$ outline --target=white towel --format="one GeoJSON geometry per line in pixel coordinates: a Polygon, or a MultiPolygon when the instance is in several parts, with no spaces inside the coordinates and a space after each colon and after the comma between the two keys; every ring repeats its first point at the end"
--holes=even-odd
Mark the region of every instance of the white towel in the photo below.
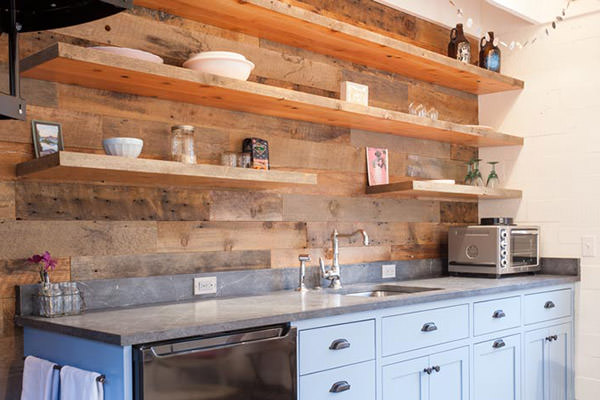
{"type": "Polygon", "coordinates": [[[104,396],[103,383],[96,381],[100,374],[68,366],[63,366],[60,373],[61,388],[60,391],[60,400],[103,400],[104,396]]]}
{"type": "Polygon", "coordinates": [[[25,358],[24,367],[21,400],[58,400],[58,395],[59,377],[58,370],[55,369],[56,364],[33,356],[29,356],[25,358]]]}

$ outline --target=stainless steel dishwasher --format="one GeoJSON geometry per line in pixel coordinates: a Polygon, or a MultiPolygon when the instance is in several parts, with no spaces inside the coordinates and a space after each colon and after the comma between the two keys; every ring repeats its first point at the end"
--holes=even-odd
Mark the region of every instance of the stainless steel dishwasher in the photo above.
{"type": "Polygon", "coordinates": [[[297,399],[296,368],[296,350],[297,334],[296,329],[286,324],[255,329],[230,332],[223,334],[206,336],[134,346],[133,352],[134,366],[134,399],[139,400],[293,400],[297,399]]]}

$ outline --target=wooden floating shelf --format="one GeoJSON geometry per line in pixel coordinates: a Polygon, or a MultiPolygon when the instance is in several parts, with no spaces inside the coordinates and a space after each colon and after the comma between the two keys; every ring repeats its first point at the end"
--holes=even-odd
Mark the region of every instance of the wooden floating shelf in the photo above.
{"type": "Polygon", "coordinates": [[[521,89],[525,86],[523,81],[454,60],[446,56],[421,48],[410,43],[330,18],[294,4],[294,1],[262,0],[135,0],[135,5],[159,10],[186,18],[282,43],[379,69],[393,72],[412,78],[475,94],[484,94],[521,89]]]}
{"type": "Polygon", "coordinates": [[[522,191],[517,190],[497,188],[493,189],[490,188],[425,181],[416,181],[410,181],[400,182],[383,185],[371,186],[367,188],[367,194],[373,195],[392,196],[441,198],[485,199],[501,199],[522,198],[522,191]]]}
{"type": "Polygon", "coordinates": [[[58,43],[23,60],[21,64],[22,76],[26,77],[124,93],[133,94],[271,116],[392,134],[409,137],[453,143],[476,147],[522,145],[523,138],[500,133],[488,128],[464,125],[443,121],[436,121],[404,113],[350,103],[344,101],[252,82],[243,81],[207,74],[201,74],[184,68],[141,61],[92,49],[62,43],[58,43]]]}
{"type": "Polygon", "coordinates": [[[17,165],[17,176],[21,178],[49,180],[95,182],[161,185],[179,185],[184,186],[201,185],[219,187],[254,189],[266,189],[292,185],[313,185],[317,183],[317,178],[316,174],[271,170],[267,171],[241,168],[226,167],[218,165],[194,164],[185,164],[177,162],[149,159],[133,159],[113,156],[83,153],[62,151],[41,158],[28,161],[17,165]]]}

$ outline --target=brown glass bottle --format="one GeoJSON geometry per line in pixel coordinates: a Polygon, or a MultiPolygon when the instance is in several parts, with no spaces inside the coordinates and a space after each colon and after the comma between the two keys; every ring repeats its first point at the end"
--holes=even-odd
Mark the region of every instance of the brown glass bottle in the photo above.
{"type": "Polygon", "coordinates": [[[485,37],[481,38],[480,44],[479,63],[480,67],[496,72],[500,72],[501,62],[501,52],[499,48],[494,44],[494,32],[488,32],[489,40],[485,37]]]}
{"type": "Polygon", "coordinates": [[[448,46],[448,56],[450,57],[466,63],[471,63],[471,49],[470,44],[465,35],[464,36],[463,25],[458,23],[456,27],[452,29],[450,35],[450,42],[448,46]]]}

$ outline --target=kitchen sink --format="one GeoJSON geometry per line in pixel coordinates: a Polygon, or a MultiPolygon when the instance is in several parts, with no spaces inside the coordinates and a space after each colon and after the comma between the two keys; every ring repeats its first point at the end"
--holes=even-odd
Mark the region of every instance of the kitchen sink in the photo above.
{"type": "Polygon", "coordinates": [[[341,294],[348,296],[361,297],[386,297],[398,295],[425,292],[430,291],[441,290],[441,288],[434,288],[410,286],[381,285],[380,285],[369,288],[360,288],[350,289],[341,294]]]}

